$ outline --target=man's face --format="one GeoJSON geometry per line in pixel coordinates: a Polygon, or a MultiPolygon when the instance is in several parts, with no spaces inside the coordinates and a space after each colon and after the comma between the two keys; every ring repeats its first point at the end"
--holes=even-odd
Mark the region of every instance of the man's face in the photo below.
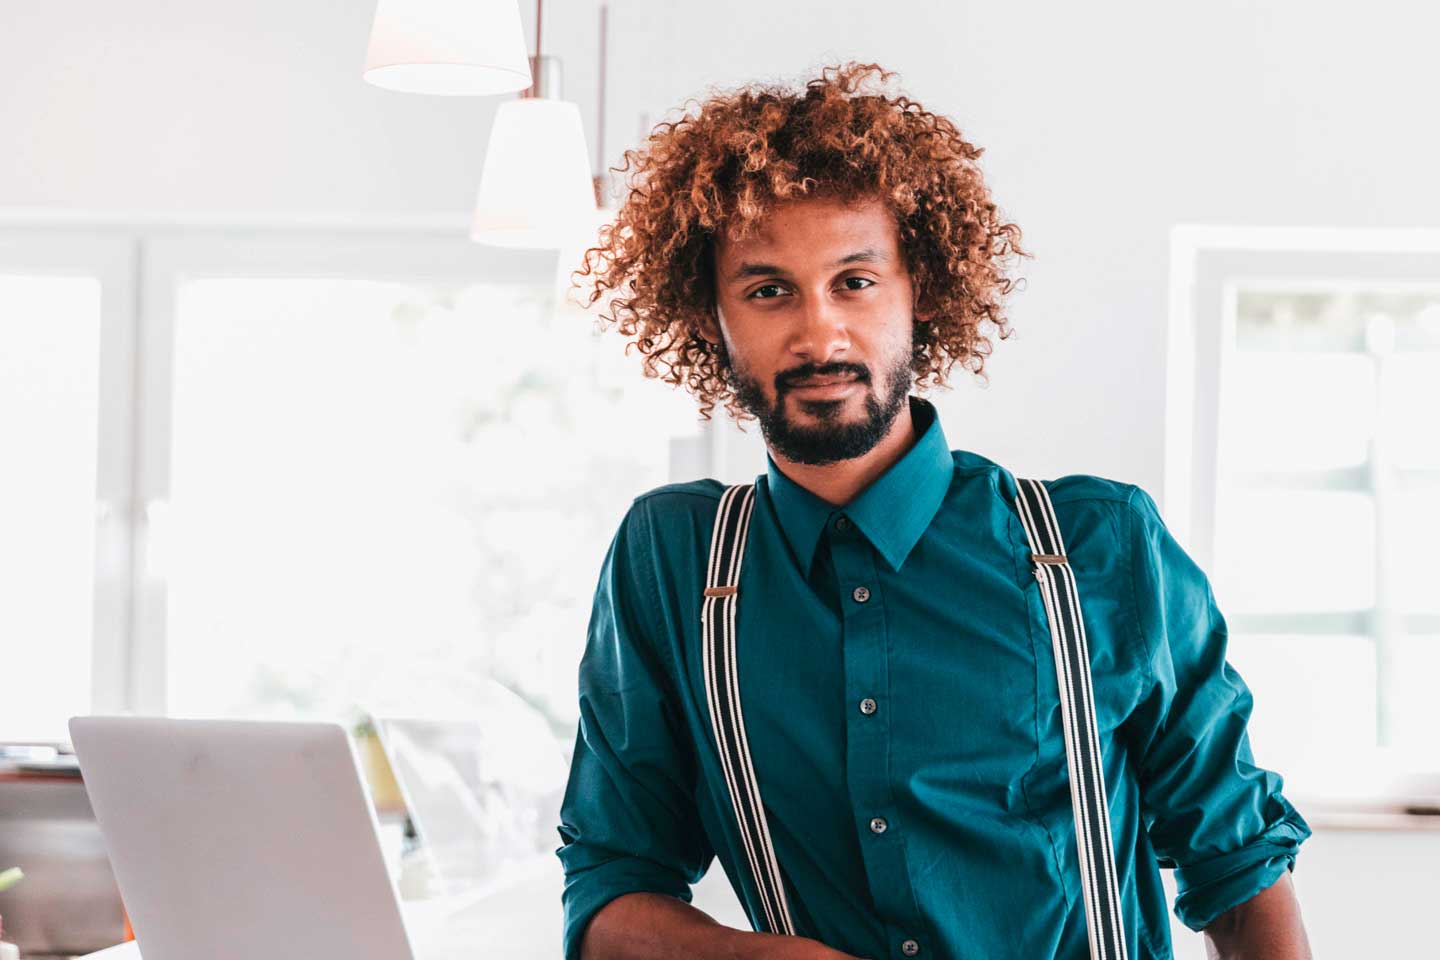
{"type": "Polygon", "coordinates": [[[758,419],[768,446],[794,462],[819,465],[861,456],[883,439],[906,403],[912,382],[913,290],[900,250],[897,224],[889,210],[877,199],[846,205],[831,199],[807,198],[778,205],[755,235],[737,243],[718,240],[715,253],[717,317],[701,327],[705,339],[725,344],[731,364],[726,374],[740,406],[758,419]]]}

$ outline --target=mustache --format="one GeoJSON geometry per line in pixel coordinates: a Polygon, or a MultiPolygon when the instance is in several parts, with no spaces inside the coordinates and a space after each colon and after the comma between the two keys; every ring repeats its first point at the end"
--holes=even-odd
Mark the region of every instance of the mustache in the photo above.
{"type": "Polygon", "coordinates": [[[842,363],[823,364],[808,364],[793,368],[776,375],[775,380],[777,395],[795,386],[801,381],[817,377],[852,377],[862,383],[869,383],[870,375],[868,368],[862,365],[842,363]]]}

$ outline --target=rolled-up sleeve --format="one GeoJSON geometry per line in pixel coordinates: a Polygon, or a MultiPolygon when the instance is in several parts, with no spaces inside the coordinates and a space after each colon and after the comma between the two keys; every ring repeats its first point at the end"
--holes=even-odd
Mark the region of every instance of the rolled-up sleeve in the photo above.
{"type": "Polygon", "coordinates": [[[1138,761],[1143,820],[1160,865],[1175,868],[1177,891],[1175,914],[1188,927],[1199,932],[1223,912],[1253,897],[1293,867],[1299,846],[1312,831],[1282,793],[1282,777],[1255,764],[1246,730],[1253,698],[1242,678],[1226,661],[1227,627],[1205,574],[1170,533],[1149,493],[1135,486],[1129,500],[1131,563],[1138,624],[1147,651],[1149,678],[1146,692],[1128,722],[1138,761]]]}
{"type": "Polygon", "coordinates": [[[660,652],[659,600],[647,544],[651,542],[646,506],[641,500],[630,509],[610,545],[602,565],[578,677],[580,715],[573,757],[558,828],[563,845],[555,851],[564,866],[563,941],[566,960],[578,960],[583,933],[594,914],[616,897],[633,892],[656,892],[691,902],[691,885],[702,877],[715,857],[694,807],[695,763],[660,652]]]}

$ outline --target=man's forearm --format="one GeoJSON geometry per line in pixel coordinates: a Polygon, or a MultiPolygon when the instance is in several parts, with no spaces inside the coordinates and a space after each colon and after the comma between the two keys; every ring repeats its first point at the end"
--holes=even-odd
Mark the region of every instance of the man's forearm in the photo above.
{"type": "Polygon", "coordinates": [[[769,960],[857,960],[809,939],[743,931],[723,925],[699,909],[676,898],[657,893],[630,893],[611,900],[591,918],[581,943],[581,960],[645,960],[680,957],[696,960],[746,960],[753,957],[769,960]]]}
{"type": "Polygon", "coordinates": [[[641,960],[682,955],[704,960],[729,960],[740,956],[733,944],[733,936],[742,932],[720,924],[706,913],[676,898],[657,893],[631,893],[616,898],[600,909],[588,923],[581,947],[581,960],[641,960]]]}
{"type": "Polygon", "coordinates": [[[1269,887],[1216,918],[1204,931],[1210,960],[1312,960],[1312,955],[1288,871],[1269,887]]]}

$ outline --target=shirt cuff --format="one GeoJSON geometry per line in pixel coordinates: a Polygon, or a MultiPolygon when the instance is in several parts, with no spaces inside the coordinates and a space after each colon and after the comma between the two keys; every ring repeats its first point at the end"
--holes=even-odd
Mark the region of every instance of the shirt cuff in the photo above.
{"type": "Polygon", "coordinates": [[[567,876],[562,898],[564,911],[563,942],[565,960],[579,960],[581,941],[588,923],[599,910],[615,898],[628,893],[649,892],[673,896],[687,903],[692,902],[692,890],[682,877],[660,866],[653,861],[637,857],[616,857],[567,876]]]}
{"type": "Polygon", "coordinates": [[[1245,847],[1178,867],[1175,872],[1178,893],[1175,904],[1175,914],[1189,929],[1199,932],[1226,911],[1250,899],[1276,882],[1284,872],[1293,868],[1300,844],[1312,834],[1310,829],[1298,812],[1291,808],[1287,816],[1245,847]]]}

